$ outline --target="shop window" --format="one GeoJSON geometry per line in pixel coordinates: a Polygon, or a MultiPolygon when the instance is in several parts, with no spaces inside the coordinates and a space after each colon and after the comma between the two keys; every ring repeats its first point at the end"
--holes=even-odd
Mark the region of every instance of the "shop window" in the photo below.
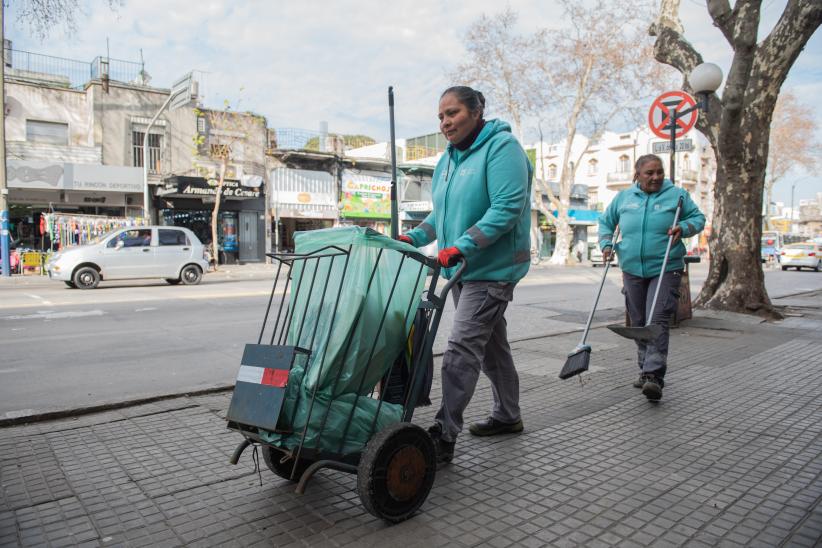
{"type": "MultiPolygon", "coordinates": [[[[159,173],[161,169],[162,134],[149,133],[148,138],[148,149],[147,153],[148,171],[151,173],[159,173]]],[[[138,131],[132,131],[133,166],[138,167],[143,167],[143,140],[146,132],[138,131]]]]}
{"type": "Polygon", "coordinates": [[[26,120],[26,139],[30,142],[68,146],[68,124],[64,123],[42,121],[30,120],[26,120]]]}
{"type": "Polygon", "coordinates": [[[177,246],[190,245],[190,244],[186,235],[183,231],[170,229],[158,229],[158,242],[160,246],[177,246]]]}

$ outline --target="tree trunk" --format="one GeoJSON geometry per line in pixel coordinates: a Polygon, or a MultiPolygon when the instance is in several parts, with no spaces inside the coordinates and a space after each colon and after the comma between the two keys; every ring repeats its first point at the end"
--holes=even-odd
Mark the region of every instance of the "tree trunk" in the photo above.
{"type": "Polygon", "coordinates": [[[217,226],[223,188],[227,161],[224,157],[220,162],[218,178],[218,185],[216,189],[215,202],[211,217],[212,249],[214,260],[214,266],[216,272],[219,268],[219,255],[218,234],[218,230],[217,226]]]}
{"type": "MultiPolygon", "coordinates": [[[[762,225],[762,205],[771,120],[780,89],[791,67],[813,33],[822,21],[822,3],[790,0],[772,32],[761,42],[756,41],[761,12],[759,2],[737,2],[732,9],[728,1],[708,0],[708,10],[715,24],[735,51],[721,100],[715,95],[710,95],[707,109],[700,118],[697,126],[710,140],[717,159],[717,179],[714,186],[715,209],[712,231],[709,241],[711,260],[708,278],[694,304],[708,308],[778,317],[779,313],[774,310],[765,288],[760,253],[762,225]]],[[[657,38],[654,49],[657,60],[677,68],[683,75],[688,75],[703,58],[681,34],[678,24],[677,1],[662,1],[660,18],[650,31],[657,38]]],[[[686,80],[684,90],[692,91],[686,80]]]]}
{"type": "Polygon", "coordinates": [[[695,304],[707,308],[773,316],[774,312],[764,284],[764,274],[761,266],[760,249],[762,214],[762,187],[762,177],[743,169],[741,162],[731,161],[730,157],[739,155],[726,152],[724,162],[717,165],[717,180],[714,193],[715,205],[715,216],[709,243],[711,258],[709,273],[695,304]]]}

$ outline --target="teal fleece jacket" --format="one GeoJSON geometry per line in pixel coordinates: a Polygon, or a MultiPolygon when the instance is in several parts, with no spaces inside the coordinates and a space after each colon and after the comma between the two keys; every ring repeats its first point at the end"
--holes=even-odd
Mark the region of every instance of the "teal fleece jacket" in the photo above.
{"type": "MultiPolygon", "coordinates": [[[[599,220],[599,243],[601,250],[611,246],[615,229],[618,224],[622,238],[616,246],[620,267],[624,272],[644,278],[659,276],[668,240],[668,231],[672,226],[679,197],[683,196],[683,205],[678,225],[682,230],[682,239],[693,236],[704,230],[705,218],[687,192],[666,179],[658,192],[649,194],[641,190],[638,184],[620,192],[609,205],[599,220]]],[[[666,272],[684,269],[685,247],[681,239],[671,249],[666,272]]]]}
{"type": "MultiPolygon", "coordinates": [[[[493,281],[516,282],[526,275],[530,265],[530,205],[532,169],[526,153],[513,135],[509,124],[499,120],[488,120],[472,145],[463,152],[449,144],[434,172],[432,184],[433,210],[420,225],[407,233],[415,246],[420,247],[437,240],[439,249],[456,246],[466,259],[467,267],[462,279],[466,281],[493,281]]],[[[444,275],[449,278],[455,269],[444,269],[444,275]]]]}

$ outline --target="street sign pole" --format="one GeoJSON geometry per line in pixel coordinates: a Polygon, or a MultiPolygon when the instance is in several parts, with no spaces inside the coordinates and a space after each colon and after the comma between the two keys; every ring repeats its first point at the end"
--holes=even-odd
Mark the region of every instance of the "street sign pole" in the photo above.
{"type": "Polygon", "coordinates": [[[677,151],[676,144],[677,137],[683,137],[695,124],[697,119],[699,106],[691,95],[681,91],[670,91],[664,93],[655,99],[649,111],[648,117],[649,127],[654,134],[661,139],[668,139],[670,149],[669,178],[675,185],[675,155],[677,151]]]}
{"type": "Polygon", "coordinates": [[[669,106],[668,110],[670,122],[670,149],[669,174],[671,182],[675,185],[675,161],[676,147],[677,111],[674,106],[669,106]]]}
{"type": "Polygon", "coordinates": [[[144,133],[142,150],[143,170],[144,202],[143,206],[144,212],[144,218],[149,220],[149,224],[153,224],[150,208],[150,195],[148,181],[149,168],[148,167],[148,142],[151,129],[159,117],[169,106],[174,101],[171,110],[178,108],[189,102],[191,98],[190,94],[191,92],[192,73],[189,73],[174,83],[170,92],[169,96],[150,121],[144,133]],[[189,94],[188,100],[184,98],[183,94],[189,94]]]}
{"type": "Polygon", "coordinates": [[[5,108],[4,91],[5,49],[3,28],[4,20],[4,2],[0,7],[0,43],[3,47],[2,62],[0,66],[0,92],[3,92],[3,97],[0,101],[0,133],[0,261],[2,265],[2,276],[8,278],[11,274],[10,269],[9,212],[8,193],[6,171],[5,136],[5,108]]]}

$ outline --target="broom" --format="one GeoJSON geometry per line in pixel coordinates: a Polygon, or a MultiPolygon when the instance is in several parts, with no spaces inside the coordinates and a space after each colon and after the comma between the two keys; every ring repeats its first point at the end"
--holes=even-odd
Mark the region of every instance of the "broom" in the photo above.
{"type": "Polygon", "coordinates": [[[614,255],[615,243],[619,234],[619,227],[617,227],[612,238],[611,253],[608,260],[605,265],[601,281],[591,309],[581,341],[568,356],[564,365],[559,374],[559,378],[563,380],[582,373],[588,370],[590,357],[592,349],[586,342],[594,314],[614,255]]]}

